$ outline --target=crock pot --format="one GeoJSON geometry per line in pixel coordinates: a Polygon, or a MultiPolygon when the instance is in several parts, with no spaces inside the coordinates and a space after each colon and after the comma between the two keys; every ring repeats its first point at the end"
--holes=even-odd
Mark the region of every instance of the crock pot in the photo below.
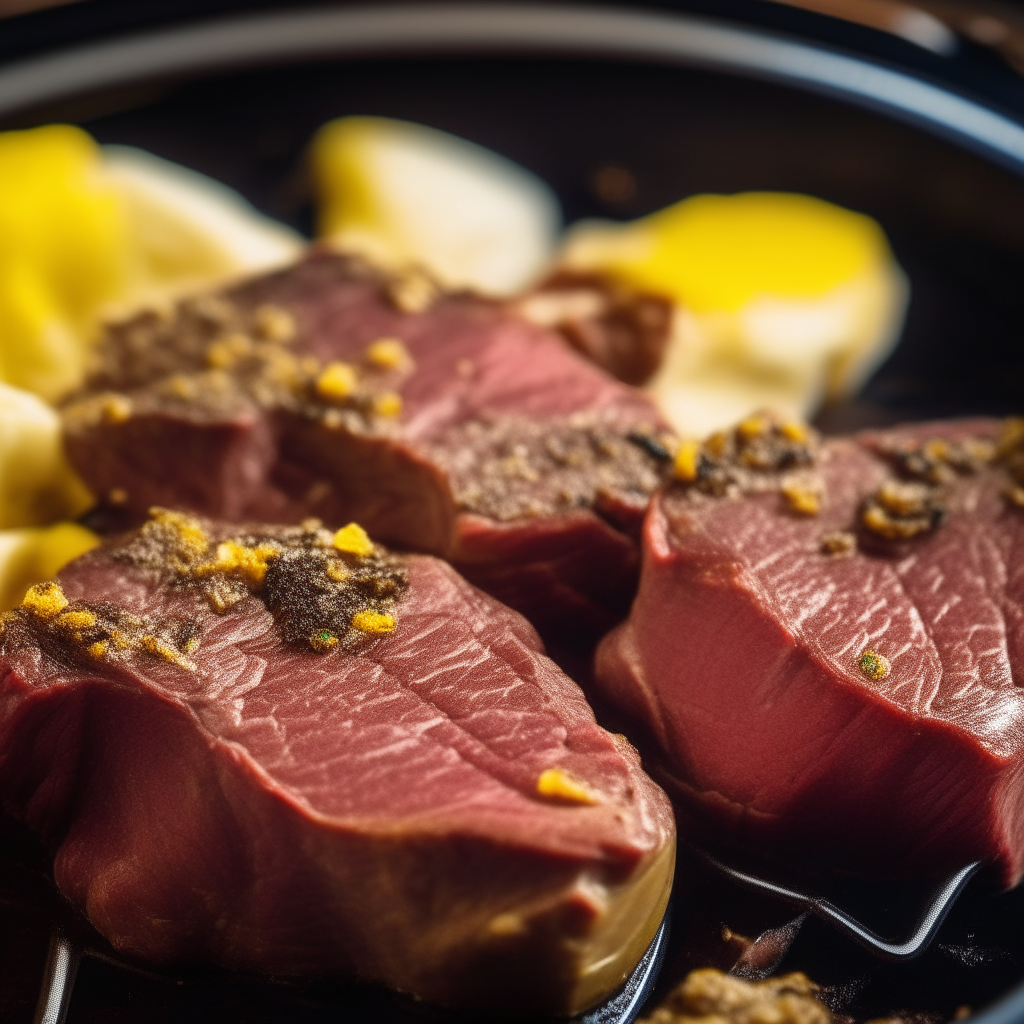
{"type": "MultiPolygon", "coordinates": [[[[0,22],[0,130],[61,120],[79,123],[102,142],[137,145],[226,181],[267,213],[309,233],[313,219],[304,150],[317,126],[343,113],[380,114],[429,124],[486,145],[530,168],[555,188],[567,222],[586,216],[633,218],[691,193],[778,190],[812,193],[880,220],[914,291],[903,340],[858,396],[823,410],[818,423],[826,432],[935,416],[1008,413],[1024,409],[1024,287],[1024,81],[999,52],[962,33],[971,10],[902,34],[767,0],[687,0],[635,3],[379,3],[286,4],[270,0],[148,3],[94,0],[0,22]]],[[[427,1007],[380,1003],[359,990],[267,986],[252,979],[203,976],[183,985],[106,961],[100,954],[80,974],[70,1020],[324,1019],[435,1019],[427,1007]]],[[[1019,940],[1022,961],[999,959],[977,989],[986,1006],[969,1005],[978,1024],[1024,1022],[1024,928],[1020,893],[996,896],[968,891],[966,910],[948,926],[963,938],[977,921],[1004,920],[1007,945],[1019,940]]],[[[43,966],[26,952],[53,905],[41,894],[35,916],[23,907],[7,920],[25,925],[27,938],[0,934],[0,980],[35,971],[36,991],[43,966]]],[[[650,954],[630,993],[591,1017],[608,1022],[633,1019],[652,983],[664,942],[650,954]]],[[[678,920],[689,920],[687,906],[732,906],[746,897],[717,880],[694,902],[685,871],[675,899],[678,920]]],[[[885,984],[923,993],[939,985],[945,961],[930,955],[885,984]]],[[[4,858],[32,875],[32,843],[11,826],[3,835],[4,858]]],[[[678,926],[661,987],[689,965],[684,925],[678,926]]],[[[944,944],[983,962],[986,948],[953,937],[944,944]]],[[[56,1022],[65,1008],[42,1001],[35,1019],[56,1022]]],[[[43,894],[46,884],[34,876],[17,891],[43,894]]],[[[12,1021],[28,996],[7,997],[12,1021]]],[[[900,898],[874,894],[879,914],[900,898]]],[[[827,957],[847,955],[822,938],[827,957]]]]}

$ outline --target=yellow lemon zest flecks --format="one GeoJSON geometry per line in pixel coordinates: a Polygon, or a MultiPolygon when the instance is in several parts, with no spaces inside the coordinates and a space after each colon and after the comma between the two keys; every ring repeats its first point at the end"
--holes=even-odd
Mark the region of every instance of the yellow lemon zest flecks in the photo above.
{"type": "Polygon", "coordinates": [[[365,530],[358,523],[350,523],[344,527],[340,528],[335,534],[332,542],[334,547],[339,551],[363,557],[371,555],[374,550],[374,546],[365,530]]]}
{"type": "Polygon", "coordinates": [[[183,656],[181,652],[155,636],[148,635],[141,638],[140,645],[148,652],[168,662],[194,672],[196,666],[191,660],[183,656]]]}
{"type": "Polygon", "coordinates": [[[788,482],[782,484],[781,489],[791,511],[804,515],[817,515],[821,508],[821,497],[818,491],[800,482],[788,482]]]}
{"type": "Polygon", "coordinates": [[[268,568],[268,561],[279,553],[273,544],[261,544],[250,548],[230,539],[218,544],[215,560],[196,567],[195,571],[197,575],[209,575],[219,572],[232,573],[241,576],[257,587],[264,582],[268,568]]]}
{"type": "Polygon", "coordinates": [[[352,619],[352,626],[360,631],[370,633],[388,633],[395,630],[395,617],[389,614],[376,612],[367,608],[356,613],[352,619]]]}
{"type": "Polygon", "coordinates": [[[546,797],[584,805],[593,805],[599,802],[595,795],[585,786],[573,778],[560,768],[550,768],[541,773],[537,781],[536,790],[538,795],[546,797]]]}
{"type": "Polygon", "coordinates": [[[358,385],[358,381],[355,369],[350,364],[339,361],[329,362],[319,374],[316,381],[315,388],[317,395],[326,401],[335,402],[340,402],[350,397],[355,391],[358,385]]]}
{"type": "Polygon", "coordinates": [[[366,360],[380,369],[400,369],[410,364],[411,358],[403,342],[399,338],[384,337],[373,342],[366,348],[366,360]]]}
{"type": "Polygon", "coordinates": [[[676,453],[673,465],[673,476],[677,479],[684,482],[692,482],[697,479],[700,453],[700,443],[694,440],[685,440],[680,443],[676,453]]]}
{"type": "Polygon", "coordinates": [[[60,615],[58,622],[62,626],[71,630],[79,630],[91,627],[96,624],[96,617],[92,612],[83,609],[66,612],[60,615]]]}
{"type": "Polygon", "coordinates": [[[69,602],[63,591],[59,581],[50,581],[43,583],[37,584],[29,588],[22,602],[23,607],[42,618],[53,618],[66,608],[69,602]]]}
{"type": "Polygon", "coordinates": [[[398,416],[402,412],[403,406],[403,401],[399,394],[392,392],[387,392],[377,397],[374,402],[374,412],[381,417],[392,418],[398,416]]]}
{"type": "Polygon", "coordinates": [[[153,506],[150,510],[151,521],[169,528],[174,531],[180,554],[191,562],[200,557],[206,552],[209,545],[209,539],[198,520],[184,513],[153,506]]]}
{"type": "Polygon", "coordinates": [[[891,668],[889,660],[871,649],[863,651],[858,661],[858,666],[863,674],[869,679],[876,682],[883,680],[889,675],[891,668]]]}

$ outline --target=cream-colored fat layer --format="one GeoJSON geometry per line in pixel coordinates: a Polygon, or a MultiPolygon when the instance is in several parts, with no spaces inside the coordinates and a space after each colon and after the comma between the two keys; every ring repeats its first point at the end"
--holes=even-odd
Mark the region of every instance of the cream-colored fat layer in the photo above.
{"type": "Polygon", "coordinates": [[[575,1015],[597,1004],[610,995],[625,982],[653,940],[663,919],[671,892],[675,866],[675,841],[674,837],[651,861],[640,877],[620,886],[603,886],[605,907],[592,934],[580,945],[577,980],[571,996],[569,1014],[575,1015]]]}

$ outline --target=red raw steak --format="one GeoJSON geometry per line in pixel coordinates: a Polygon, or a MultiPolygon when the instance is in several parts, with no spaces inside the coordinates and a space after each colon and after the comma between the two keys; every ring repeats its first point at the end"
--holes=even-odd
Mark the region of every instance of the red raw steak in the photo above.
{"type": "Polygon", "coordinates": [[[54,851],[56,882],[121,953],[164,964],[201,963],[293,975],[342,974],[380,981],[440,1004],[575,1013],[606,995],[628,975],[655,932],[671,886],[674,828],[667,798],[642,772],[630,744],[598,727],[579,689],[542,654],[538,637],[522,617],[470,586],[446,564],[427,556],[396,557],[340,541],[316,526],[235,530],[163,511],[140,532],[79,559],[5,617],[0,642],[0,792],[5,810],[33,826],[54,851]]]}
{"type": "Polygon", "coordinates": [[[387,543],[446,557],[474,582],[528,615],[545,636],[605,628],[624,615],[637,583],[639,526],[650,495],[658,483],[657,414],[643,394],[620,383],[569,349],[558,335],[477,296],[436,294],[422,277],[388,277],[357,260],[319,250],[294,267],[112,327],[101,342],[88,387],[66,410],[66,442],[72,460],[91,487],[137,522],[152,505],[179,507],[229,520],[296,522],[312,514],[335,526],[356,519],[387,543]]]}
{"type": "Polygon", "coordinates": [[[1010,422],[998,447],[999,425],[985,420],[930,424],[826,441],[815,451],[799,429],[760,418],[708,441],[683,473],[691,479],[668,488],[654,500],[645,528],[642,580],[630,617],[598,649],[597,674],[602,691],[648,727],[661,746],[661,777],[686,814],[703,825],[709,841],[730,842],[787,859],[880,876],[946,872],[978,858],[991,863],[1006,886],[1020,879],[1024,862],[1024,514],[1019,423],[1010,422]]]}

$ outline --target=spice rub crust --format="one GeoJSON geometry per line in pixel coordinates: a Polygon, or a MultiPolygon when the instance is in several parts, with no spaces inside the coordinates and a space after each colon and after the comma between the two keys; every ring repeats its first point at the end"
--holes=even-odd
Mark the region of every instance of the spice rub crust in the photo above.
{"type": "Polygon", "coordinates": [[[580,509],[606,510],[617,501],[631,502],[642,510],[663,478],[668,452],[652,452],[644,443],[651,434],[625,430],[598,413],[579,413],[558,421],[545,423],[522,418],[496,417],[468,422],[452,429],[438,447],[438,457],[452,475],[458,509],[506,522],[533,517],[558,515],[580,509]]]}
{"type": "MultiPolygon", "coordinates": [[[[929,435],[928,429],[891,434],[866,434],[861,440],[887,471],[876,486],[860,495],[842,529],[822,533],[818,547],[822,554],[841,558],[862,547],[877,554],[903,555],[907,550],[904,542],[932,535],[949,515],[950,490],[962,479],[992,468],[1003,477],[1005,498],[1009,506],[1024,507],[1024,419],[1005,420],[995,434],[988,423],[976,436],[969,433],[955,438],[929,435]]],[[[829,456],[829,448],[811,427],[785,420],[770,411],[760,411],[730,430],[717,432],[701,442],[684,440],[676,449],[669,487],[677,499],[684,495],[698,502],[706,498],[737,498],[753,493],[779,492],[782,510],[800,516],[817,516],[828,501],[822,464],[829,456]]]]}
{"type": "MultiPolygon", "coordinates": [[[[373,543],[358,523],[331,532],[314,519],[295,527],[262,527],[227,535],[199,519],[179,512],[155,507],[148,522],[128,542],[114,549],[113,560],[158,576],[162,587],[193,594],[196,600],[218,614],[227,614],[248,594],[262,600],[286,644],[323,653],[334,648],[353,651],[397,627],[397,606],[407,585],[407,575],[399,560],[373,543]]],[[[169,619],[141,616],[109,602],[69,601],[57,580],[31,588],[21,606],[0,619],[0,650],[41,642],[64,658],[110,663],[138,656],[152,656],[190,671],[197,670],[191,657],[203,643],[200,616],[174,616],[169,619]]]]}
{"type": "Polygon", "coordinates": [[[620,618],[635,587],[639,558],[636,540],[646,508],[672,460],[663,424],[649,400],[578,356],[555,332],[527,321],[506,306],[469,294],[442,293],[420,277],[397,277],[350,256],[319,248],[291,267],[113,325],[100,340],[86,389],[64,408],[64,436],[70,459],[103,502],[94,522],[103,533],[134,526],[152,506],[174,507],[226,521],[296,523],[315,516],[334,528],[354,519],[388,545],[442,556],[476,584],[528,616],[547,635],[597,635],[620,618]]]}

